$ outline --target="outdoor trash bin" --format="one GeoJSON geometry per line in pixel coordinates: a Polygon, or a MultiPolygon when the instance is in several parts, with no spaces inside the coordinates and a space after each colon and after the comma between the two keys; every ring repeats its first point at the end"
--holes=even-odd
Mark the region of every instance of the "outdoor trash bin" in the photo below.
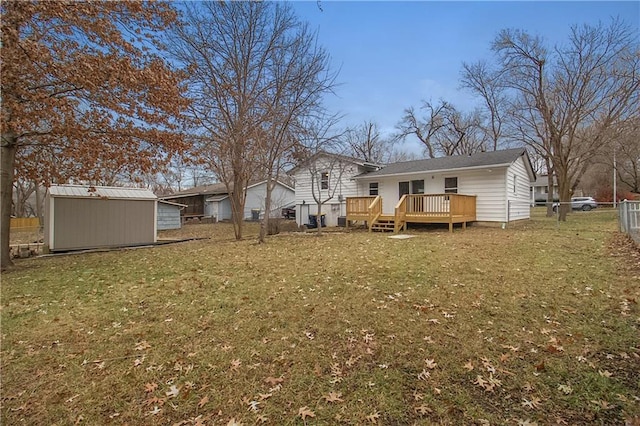
{"type": "MultiPolygon", "coordinates": [[[[318,215],[314,214],[313,215],[309,215],[309,221],[308,228],[317,228],[318,226],[318,215]]],[[[321,214],[320,217],[320,221],[321,227],[326,227],[325,218],[325,214],[321,214]]]]}

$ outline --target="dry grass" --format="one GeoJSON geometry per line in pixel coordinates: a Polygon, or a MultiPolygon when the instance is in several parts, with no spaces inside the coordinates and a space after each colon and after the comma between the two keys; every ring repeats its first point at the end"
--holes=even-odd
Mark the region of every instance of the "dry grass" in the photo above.
{"type": "MultiPolygon", "coordinates": [[[[2,276],[2,424],[232,424],[373,424],[573,424],[621,424],[640,415],[640,356],[639,325],[640,270],[637,252],[616,233],[614,213],[601,211],[572,215],[568,223],[559,225],[537,213],[535,220],[505,229],[474,227],[451,234],[442,229],[413,232],[414,238],[399,241],[367,232],[333,233],[319,237],[298,233],[271,236],[267,245],[258,245],[253,238],[235,243],[229,224],[185,226],[182,236],[207,236],[211,239],[152,248],[23,260],[16,269],[2,276]]],[[[246,235],[255,235],[258,229],[251,225],[246,235]]]]}

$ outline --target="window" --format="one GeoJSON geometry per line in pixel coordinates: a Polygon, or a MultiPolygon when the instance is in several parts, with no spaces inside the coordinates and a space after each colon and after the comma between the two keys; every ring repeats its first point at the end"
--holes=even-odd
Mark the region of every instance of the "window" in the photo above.
{"type": "Polygon", "coordinates": [[[321,189],[329,189],[329,173],[327,172],[322,172],[321,175],[321,189]]]}
{"type": "Polygon", "coordinates": [[[517,185],[517,175],[514,175],[513,178],[513,193],[516,193],[517,185]]]}
{"type": "Polygon", "coordinates": [[[457,193],[458,191],[458,178],[456,177],[448,177],[450,178],[445,178],[445,187],[444,192],[447,193],[457,193]]]}
{"type": "Polygon", "coordinates": [[[415,181],[411,181],[411,193],[414,194],[424,194],[424,180],[413,180],[415,181]]]}
{"type": "Polygon", "coordinates": [[[409,194],[409,183],[408,181],[406,182],[399,182],[399,198],[406,194],[409,194]]]}
{"type": "Polygon", "coordinates": [[[371,196],[375,196],[379,195],[378,188],[379,190],[378,183],[379,182],[373,182],[369,183],[369,195],[371,196]]]}

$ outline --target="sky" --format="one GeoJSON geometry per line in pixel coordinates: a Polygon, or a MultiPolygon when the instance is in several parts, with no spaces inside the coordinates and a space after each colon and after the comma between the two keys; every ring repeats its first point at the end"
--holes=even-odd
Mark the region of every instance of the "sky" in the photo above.
{"type": "MultiPolygon", "coordinates": [[[[338,71],[336,95],[326,96],[325,103],[329,111],[343,113],[345,125],[354,126],[368,120],[377,122],[383,134],[391,134],[402,116],[404,109],[411,106],[419,107],[421,100],[434,101],[444,99],[463,110],[471,110],[480,102],[466,91],[458,89],[462,62],[472,63],[482,59],[491,59],[490,44],[501,29],[510,28],[523,30],[542,37],[552,45],[565,43],[572,25],[608,23],[612,17],[620,17],[638,32],[640,28],[640,1],[572,1],[566,2],[544,1],[406,1],[321,1],[319,6],[316,0],[290,2],[299,19],[308,22],[317,33],[318,42],[330,55],[333,69],[338,71]]],[[[415,152],[421,149],[416,141],[405,144],[405,150],[415,152]]]]}

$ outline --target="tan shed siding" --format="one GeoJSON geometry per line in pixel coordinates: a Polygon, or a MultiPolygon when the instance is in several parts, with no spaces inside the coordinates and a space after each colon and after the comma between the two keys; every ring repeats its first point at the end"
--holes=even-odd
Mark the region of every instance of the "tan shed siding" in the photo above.
{"type": "Polygon", "coordinates": [[[155,242],[155,201],[132,200],[61,198],[54,198],[53,213],[54,240],[51,245],[51,250],[63,250],[134,245],[151,243],[155,242]]]}
{"type": "Polygon", "coordinates": [[[524,163],[524,158],[522,156],[511,165],[507,171],[507,195],[509,203],[509,221],[526,219],[530,219],[530,189],[531,185],[530,178],[524,163]],[[513,190],[513,181],[514,175],[516,178],[516,191],[513,190]]]}

